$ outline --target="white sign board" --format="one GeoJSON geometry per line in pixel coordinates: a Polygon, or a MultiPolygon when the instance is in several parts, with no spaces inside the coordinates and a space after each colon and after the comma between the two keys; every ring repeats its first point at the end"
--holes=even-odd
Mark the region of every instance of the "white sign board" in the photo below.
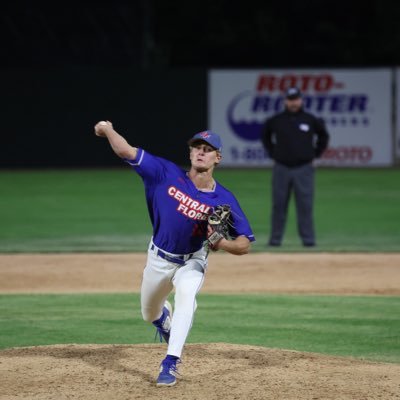
{"type": "Polygon", "coordinates": [[[284,105],[282,93],[290,86],[296,86],[302,91],[305,110],[324,120],[330,136],[329,147],[318,162],[323,165],[332,166],[383,166],[392,164],[391,77],[391,69],[333,70],[315,70],[210,70],[208,77],[208,119],[210,129],[221,135],[224,144],[222,166],[237,166],[246,167],[270,165],[271,161],[263,148],[261,141],[262,126],[266,119],[274,114],[283,110],[284,105]]]}

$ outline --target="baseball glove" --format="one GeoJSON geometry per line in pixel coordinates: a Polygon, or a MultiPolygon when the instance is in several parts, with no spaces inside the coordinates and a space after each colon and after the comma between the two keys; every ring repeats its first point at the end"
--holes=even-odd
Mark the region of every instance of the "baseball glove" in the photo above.
{"type": "Polygon", "coordinates": [[[230,239],[229,231],[229,227],[231,224],[230,218],[231,216],[231,207],[228,205],[220,205],[215,207],[212,213],[208,217],[208,222],[209,230],[207,241],[209,248],[213,249],[216,244],[223,238],[230,239]]]}

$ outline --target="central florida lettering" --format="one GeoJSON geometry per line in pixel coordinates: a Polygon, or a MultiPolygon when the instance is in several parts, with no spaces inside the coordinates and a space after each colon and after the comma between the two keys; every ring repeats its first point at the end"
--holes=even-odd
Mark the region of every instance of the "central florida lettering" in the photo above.
{"type": "Polygon", "coordinates": [[[177,209],[177,211],[186,216],[192,219],[197,220],[206,220],[209,213],[211,207],[203,203],[198,202],[182,192],[175,187],[171,185],[168,189],[168,194],[179,202],[177,209]]]}

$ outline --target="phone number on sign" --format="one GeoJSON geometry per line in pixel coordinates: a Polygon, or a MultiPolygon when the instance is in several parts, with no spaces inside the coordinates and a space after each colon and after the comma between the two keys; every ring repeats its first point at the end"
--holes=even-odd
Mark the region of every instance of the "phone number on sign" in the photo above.
{"type": "Polygon", "coordinates": [[[264,149],[259,147],[258,148],[244,147],[246,148],[230,147],[230,151],[232,160],[237,161],[248,161],[246,162],[255,161],[268,160],[269,158],[268,154],[267,153],[264,149]]]}

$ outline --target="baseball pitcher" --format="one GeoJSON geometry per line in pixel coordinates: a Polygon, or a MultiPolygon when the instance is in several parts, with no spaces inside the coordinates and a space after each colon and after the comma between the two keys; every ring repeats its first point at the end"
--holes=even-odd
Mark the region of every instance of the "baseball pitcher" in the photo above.
{"type": "Polygon", "coordinates": [[[223,250],[236,255],[242,255],[249,252],[251,242],[255,239],[248,221],[234,195],[213,178],[214,168],[220,163],[222,156],[222,145],[220,137],[214,132],[206,131],[195,134],[188,142],[191,165],[189,171],[185,171],[172,162],[153,155],[140,148],[132,147],[120,134],[115,131],[110,121],[99,121],[94,128],[96,136],[107,138],[114,152],[128,164],[143,180],[148,210],[153,229],[152,236],[148,247],[147,262],[144,270],[141,289],[141,311],[144,320],[153,324],[156,328],[161,340],[168,344],[166,357],[161,363],[156,386],[171,386],[176,383],[177,369],[186,340],[191,328],[196,308],[196,296],[202,286],[208,263],[208,255],[210,251],[223,250]],[[167,298],[174,289],[174,312],[167,298]]]}

